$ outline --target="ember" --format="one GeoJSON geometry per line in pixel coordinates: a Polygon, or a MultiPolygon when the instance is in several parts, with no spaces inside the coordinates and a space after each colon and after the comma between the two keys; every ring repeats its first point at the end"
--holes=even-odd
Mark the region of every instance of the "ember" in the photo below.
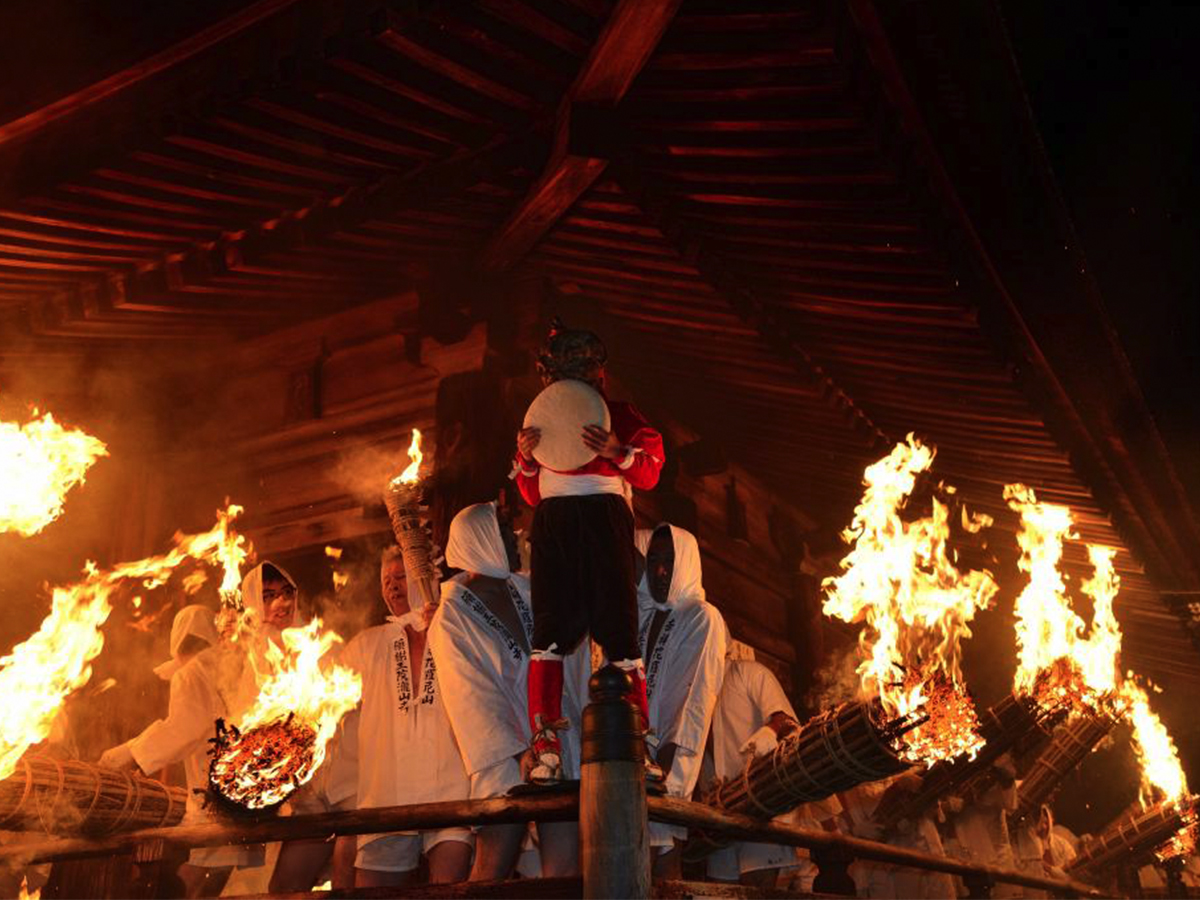
{"type": "Polygon", "coordinates": [[[237,727],[218,719],[210,770],[210,782],[215,793],[222,799],[248,810],[259,811],[277,807],[312,775],[318,733],[306,723],[296,721],[294,713],[284,719],[256,727],[243,734],[237,727]]]}
{"type": "Polygon", "coordinates": [[[360,676],[339,665],[322,665],[322,660],[340,639],[333,631],[325,631],[319,618],[303,627],[284,629],[281,648],[266,640],[263,655],[252,662],[263,675],[255,703],[240,723],[218,726],[209,778],[215,793],[228,802],[248,810],[267,810],[281,803],[314,774],[325,759],[326,747],[343,715],[360,701],[362,685],[360,676]]]}

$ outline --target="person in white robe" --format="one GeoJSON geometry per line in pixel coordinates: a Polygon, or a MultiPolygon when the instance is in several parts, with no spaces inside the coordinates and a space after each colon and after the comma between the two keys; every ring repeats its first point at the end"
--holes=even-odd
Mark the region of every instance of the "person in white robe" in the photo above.
{"type": "MultiPolygon", "coordinates": [[[[772,752],[780,740],[796,730],[798,723],[793,707],[773,673],[754,659],[754,651],[740,642],[731,640],[728,647],[725,673],[711,725],[711,755],[715,779],[728,780],[741,774],[750,758],[772,752]]],[[[781,872],[795,868],[798,863],[795,849],[789,846],[754,842],[736,842],[711,854],[707,860],[708,876],[716,880],[768,887],[775,885],[781,872]]],[[[778,818],[789,823],[795,817],[789,813],[778,818]]]]}
{"type": "MultiPolygon", "coordinates": [[[[842,808],[841,829],[856,837],[878,841],[884,838],[882,830],[875,818],[875,812],[883,795],[892,784],[893,779],[884,779],[879,781],[862,783],[837,795],[842,808]]],[[[869,860],[855,859],[848,868],[848,873],[855,883],[857,897],[875,900],[891,900],[898,897],[894,878],[895,870],[893,866],[869,860]]]]}
{"type": "MultiPolygon", "coordinates": [[[[391,614],[385,624],[360,631],[344,648],[338,660],[362,676],[361,712],[358,727],[358,761],[357,804],[359,809],[467,799],[471,786],[446,710],[426,629],[434,610],[422,607],[418,592],[410,588],[399,547],[386,550],[381,565],[382,596],[391,614]]],[[[359,835],[355,882],[358,887],[401,886],[411,884],[423,854],[428,859],[430,883],[451,883],[467,878],[474,840],[469,828],[456,827],[419,832],[359,835]]]]}
{"type": "MultiPolygon", "coordinates": [[[[939,829],[939,822],[943,821],[940,806],[935,804],[910,818],[901,818],[886,836],[887,843],[933,856],[946,856],[946,851],[939,829]]],[[[898,865],[891,871],[891,881],[897,895],[925,900],[938,900],[942,898],[956,898],[958,891],[954,878],[946,873],[898,865]]],[[[921,781],[918,772],[910,770],[892,779],[885,794],[896,792],[914,792],[920,789],[921,781]]]]}
{"type": "MultiPolygon", "coordinates": [[[[354,861],[357,850],[356,836],[300,839],[283,842],[267,889],[273,894],[295,893],[309,890],[327,879],[335,890],[354,888],[354,861]]],[[[359,709],[355,709],[344,715],[326,749],[326,758],[310,780],[288,800],[292,815],[315,815],[356,809],[358,736],[359,709]]]]}
{"type": "MultiPolygon", "coordinates": [[[[527,576],[519,572],[520,558],[513,523],[499,517],[497,503],[480,503],[461,510],[451,523],[446,551],[447,564],[463,571],[442,584],[441,603],[429,626],[429,641],[437,666],[439,686],[470,780],[471,799],[505,796],[510,789],[525,782],[520,762],[530,744],[527,692],[528,661],[533,639],[533,617],[527,576]]],[[[565,659],[564,713],[573,725],[561,733],[564,778],[579,779],[579,723],[591,671],[586,641],[565,659]]],[[[497,880],[510,877],[526,833],[525,824],[485,826],[478,832],[471,881],[497,880]]],[[[546,877],[575,875],[578,869],[578,829],[575,823],[545,823],[538,828],[546,877]]]]}
{"type": "MultiPolygon", "coordinates": [[[[1015,767],[1010,756],[1006,753],[994,763],[994,776],[989,785],[977,796],[947,798],[942,805],[949,814],[949,824],[956,838],[954,846],[964,861],[1012,870],[1018,866],[1007,819],[1017,806],[1017,783],[1015,779],[1015,767]]],[[[1019,896],[1022,889],[1012,885],[998,884],[992,893],[997,898],[1019,896]]]]}
{"type": "MultiPolygon", "coordinates": [[[[132,740],[105,753],[99,763],[116,767],[135,765],[146,773],[158,771],[175,762],[183,761],[188,795],[184,824],[201,824],[213,820],[196,791],[208,788],[209,746],[218,717],[234,724],[251,708],[259,689],[247,652],[252,642],[277,636],[281,629],[295,624],[297,601],[296,583],[282,568],[266,560],[245,575],[241,588],[243,604],[249,613],[243,641],[217,640],[211,617],[192,612],[188,629],[213,643],[176,667],[159,666],[161,672],[172,668],[168,717],[157,721],[132,740]]],[[[235,867],[248,868],[262,866],[266,855],[262,845],[194,848],[178,872],[189,898],[219,896],[235,867]]]]}
{"type": "MultiPolygon", "coordinates": [[[[839,817],[843,811],[840,801],[836,794],[822,800],[800,805],[791,815],[791,821],[798,827],[814,831],[836,831],[839,817]]],[[[819,869],[807,848],[795,848],[797,860],[796,867],[792,873],[786,887],[795,893],[806,895],[814,893],[814,884],[819,874],[819,869]]]]}
{"type": "MultiPolygon", "coordinates": [[[[699,778],[707,736],[724,675],[728,630],[718,610],[705,600],[699,548],[694,534],[664,523],[653,530],[639,530],[635,536],[638,548],[646,560],[646,570],[639,586],[639,642],[645,662],[650,728],[657,746],[656,760],[662,771],[668,796],[690,798],[699,778]]],[[[651,843],[656,877],[678,877],[681,863],[679,847],[686,835],[686,828],[650,822],[651,843]]]]}

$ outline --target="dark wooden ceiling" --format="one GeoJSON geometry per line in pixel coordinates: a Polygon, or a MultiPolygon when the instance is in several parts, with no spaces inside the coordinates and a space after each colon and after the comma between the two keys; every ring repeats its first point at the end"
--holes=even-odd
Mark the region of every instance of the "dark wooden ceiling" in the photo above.
{"type": "MultiPolygon", "coordinates": [[[[1003,484],[1020,479],[1075,510],[1082,539],[1117,546],[1130,664],[1156,676],[1200,679],[1200,657],[1158,590],[1197,587],[1200,535],[1104,317],[1083,286],[1059,278],[1051,309],[1022,269],[1070,230],[1050,181],[1020,185],[1005,179],[1045,175],[1035,133],[988,134],[998,121],[986,94],[1018,123],[1026,113],[1007,49],[988,13],[953,12],[953,5],[913,0],[902,27],[867,0],[480,0],[469,2],[263,0],[245,5],[122,71],[97,73],[89,85],[0,126],[0,325],[7,346],[134,353],[145,340],[190,345],[267,331],[469,270],[480,280],[530,273],[550,280],[562,309],[606,328],[624,384],[641,384],[791,500],[840,524],[853,506],[863,465],[912,430],[939,446],[938,472],[1010,534],[1016,525],[1000,499],[1003,484]],[[962,19],[982,29],[978,66],[931,51],[962,19]]],[[[1073,547],[1068,561],[1083,572],[1083,550],[1073,547]]],[[[1074,250],[1053,265],[1078,267],[1074,250]]]]}

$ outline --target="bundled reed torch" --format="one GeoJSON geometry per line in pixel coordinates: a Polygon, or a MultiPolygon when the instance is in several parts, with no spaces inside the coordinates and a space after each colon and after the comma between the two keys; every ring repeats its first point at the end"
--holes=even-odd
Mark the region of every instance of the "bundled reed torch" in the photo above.
{"type": "Polygon", "coordinates": [[[439,599],[440,574],[434,562],[432,543],[421,515],[421,484],[419,472],[423,457],[421,450],[421,432],[414,428],[408,453],[411,463],[401,474],[389,482],[383,494],[395,538],[402,551],[407,577],[414,582],[424,605],[428,608],[435,607],[439,599]]]}

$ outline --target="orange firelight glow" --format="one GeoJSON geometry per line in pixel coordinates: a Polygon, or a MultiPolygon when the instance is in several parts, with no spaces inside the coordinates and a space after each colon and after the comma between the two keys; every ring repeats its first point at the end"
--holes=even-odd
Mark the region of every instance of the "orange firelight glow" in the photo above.
{"type": "Polygon", "coordinates": [[[237,725],[238,736],[230,740],[214,760],[210,777],[226,798],[253,810],[271,807],[285,800],[296,788],[310,780],[325,758],[327,745],[343,715],[358,704],[361,694],[361,677],[348,668],[322,661],[341,639],[336,633],[322,629],[321,619],[314,619],[307,625],[282,631],[282,648],[269,640],[261,643],[265,656],[254,663],[265,674],[255,703],[237,725]],[[264,761],[264,753],[248,749],[255,747],[268,746],[272,757],[264,761]],[[270,739],[256,742],[255,732],[270,731],[270,739]]]}
{"type": "MultiPolygon", "coordinates": [[[[1018,663],[1014,681],[1014,692],[1032,696],[1045,707],[1065,706],[1073,712],[1101,711],[1128,722],[1141,771],[1141,799],[1144,807],[1157,802],[1190,803],[1190,794],[1176,746],[1158,715],[1150,708],[1149,695],[1130,672],[1123,675],[1120,666],[1122,635],[1113,607],[1121,583],[1114,567],[1115,549],[1096,545],[1086,545],[1094,575],[1080,583],[1080,591],[1092,600],[1093,611],[1090,629],[1073,607],[1060,566],[1065,540],[1073,538],[1071,512],[1067,507],[1038,501],[1034,492],[1022,484],[1007,485],[1003,496],[1022,519],[1017,538],[1021,553],[1019,566],[1031,579],[1015,602],[1018,663]]],[[[1190,835],[1182,833],[1174,840],[1178,848],[1190,845],[1190,835]]]]}
{"type": "MultiPolygon", "coordinates": [[[[910,436],[886,457],[867,468],[863,477],[866,488],[851,525],[842,536],[852,547],[841,563],[842,574],[825,580],[824,614],[865,625],[860,638],[861,662],[858,669],[863,697],[878,698],[888,716],[927,718],[925,723],[904,735],[901,756],[910,761],[931,764],[939,760],[974,754],[982,747],[977,718],[960,671],[961,642],[970,636],[969,621],[990,602],[998,587],[988,572],[959,570],[951,560],[947,544],[949,533],[949,507],[933,497],[931,516],[906,520],[900,515],[914,489],[918,475],[930,469],[935,450],[910,436]]],[[[968,528],[975,531],[991,523],[987,516],[963,517],[968,528]]]]}
{"type": "Polygon", "coordinates": [[[419,470],[423,460],[423,456],[421,448],[422,435],[419,429],[413,428],[412,437],[408,453],[410,464],[402,473],[392,480],[391,485],[408,485],[415,484],[419,477],[419,470]]]}
{"type": "Polygon", "coordinates": [[[62,428],[49,412],[39,417],[34,409],[34,418],[23,424],[0,420],[0,533],[15,532],[25,536],[37,534],[62,514],[66,495],[73,487],[84,482],[86,472],[100,457],[108,455],[106,444],[80,430],[62,428]]]}
{"type": "Polygon", "coordinates": [[[175,535],[175,546],[165,555],[120,564],[104,572],[90,562],[85,566],[85,578],[76,584],[52,589],[51,610],[36,633],[0,660],[0,696],[6,697],[6,714],[0,718],[0,780],[12,774],[20,757],[29,747],[45,739],[66,697],[87,683],[91,674],[91,661],[101,652],[104,640],[101,628],[111,612],[111,594],[125,582],[139,583],[147,591],[163,586],[176,568],[189,559],[234,566],[233,575],[236,585],[237,565],[246,556],[245,539],[233,533],[229,525],[241,510],[236,505],[218,512],[218,523],[210,532],[194,535],[175,535]]]}

